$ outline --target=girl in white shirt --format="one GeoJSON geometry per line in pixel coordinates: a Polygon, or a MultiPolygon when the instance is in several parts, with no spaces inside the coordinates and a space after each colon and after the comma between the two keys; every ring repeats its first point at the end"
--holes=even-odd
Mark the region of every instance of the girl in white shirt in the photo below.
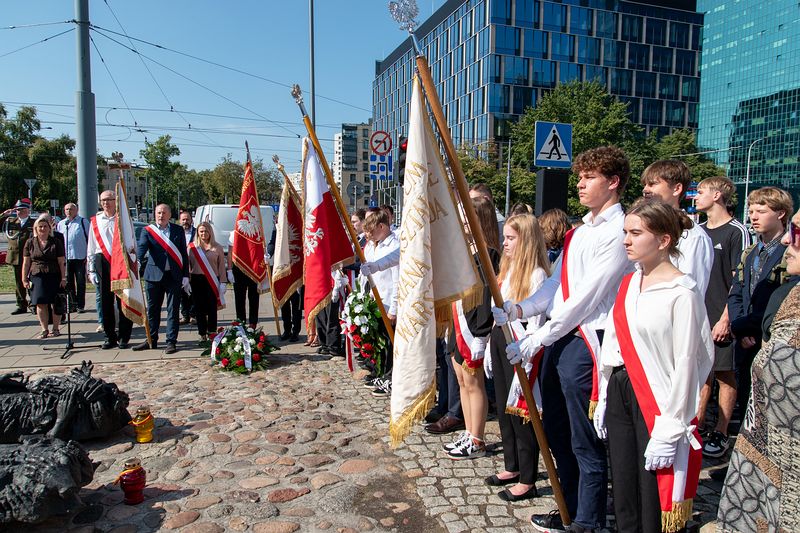
{"type": "MultiPolygon", "coordinates": [[[[485,359],[486,374],[494,378],[497,413],[502,439],[505,470],[485,479],[485,483],[492,486],[514,485],[498,494],[504,501],[517,501],[537,496],[535,484],[538,468],[539,448],[534,434],[514,371],[505,354],[506,340],[500,327],[494,326],[491,335],[490,356],[485,359]]],[[[503,252],[498,280],[504,300],[522,301],[538,290],[549,275],[550,263],[547,257],[544,238],[536,218],[531,215],[518,215],[507,218],[504,228],[503,252]]],[[[525,325],[522,321],[512,321],[511,326],[516,338],[521,338],[539,328],[545,321],[544,313],[530,317],[525,325]]],[[[538,360],[534,358],[525,368],[529,375],[534,375],[538,360]]],[[[535,376],[530,382],[535,384],[535,376]]]]}
{"type": "Polygon", "coordinates": [[[679,254],[677,246],[682,232],[692,224],[685,214],[657,200],[639,200],[627,214],[624,225],[627,258],[637,263],[636,272],[624,276],[612,313],[609,317],[601,353],[599,403],[594,415],[595,430],[600,438],[608,438],[608,442],[617,527],[620,532],[671,532],[680,530],[691,516],[692,502],[697,486],[702,456],[695,417],[701,388],[712,366],[714,352],[703,297],[695,290],[696,282],[673,266],[671,259],[679,254]]]}

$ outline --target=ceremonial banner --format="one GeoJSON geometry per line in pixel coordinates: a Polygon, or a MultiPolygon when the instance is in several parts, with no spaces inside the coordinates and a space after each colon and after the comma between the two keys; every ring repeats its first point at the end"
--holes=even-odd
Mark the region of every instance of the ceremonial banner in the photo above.
{"type": "Polygon", "coordinates": [[[286,301],[303,284],[303,220],[300,198],[289,180],[285,179],[278,215],[274,256],[274,263],[272,272],[273,298],[276,308],[280,308],[286,301]]]}
{"type": "Polygon", "coordinates": [[[414,423],[424,417],[433,405],[436,391],[435,374],[437,324],[451,318],[451,303],[459,299],[466,310],[472,309],[482,296],[482,286],[473,257],[469,250],[445,169],[429,119],[420,81],[415,76],[409,116],[408,148],[406,158],[402,226],[400,232],[401,246],[397,321],[394,340],[394,366],[392,380],[390,431],[392,445],[398,445],[410,431],[414,423]]]}
{"type": "Polygon", "coordinates": [[[133,224],[131,220],[127,202],[126,191],[121,177],[116,186],[116,191],[117,218],[113,236],[110,267],[111,290],[119,297],[123,314],[133,322],[145,326],[147,341],[151,342],[148,320],[146,316],[146,303],[143,289],[134,260],[130,255],[136,251],[136,242],[133,224]]]}
{"type": "Polygon", "coordinates": [[[332,270],[354,262],[354,253],[347,233],[336,209],[333,198],[313,145],[309,138],[303,138],[303,164],[302,169],[305,186],[304,219],[304,283],[304,303],[306,323],[312,320],[320,310],[330,303],[333,287],[332,270]]]}
{"type": "Polygon", "coordinates": [[[266,243],[265,239],[258,196],[250,159],[248,153],[238,212],[234,228],[233,245],[231,249],[231,255],[233,264],[258,285],[259,293],[268,292],[269,282],[267,278],[267,265],[265,259],[266,243]]]}

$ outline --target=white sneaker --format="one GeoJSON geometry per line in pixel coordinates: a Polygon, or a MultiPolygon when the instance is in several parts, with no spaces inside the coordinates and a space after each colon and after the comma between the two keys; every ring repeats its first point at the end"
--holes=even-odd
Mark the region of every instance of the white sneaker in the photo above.
{"type": "Polygon", "coordinates": [[[455,460],[472,459],[482,457],[486,455],[486,450],[484,442],[470,436],[470,438],[460,446],[453,449],[446,454],[451,458],[455,460]]]}
{"type": "Polygon", "coordinates": [[[448,452],[464,444],[467,439],[472,438],[468,431],[462,431],[451,443],[447,443],[442,446],[443,451],[448,452]]]}
{"type": "Polygon", "coordinates": [[[98,325],[95,331],[98,333],[100,333],[104,331],[104,329],[103,325],[98,325]]]}

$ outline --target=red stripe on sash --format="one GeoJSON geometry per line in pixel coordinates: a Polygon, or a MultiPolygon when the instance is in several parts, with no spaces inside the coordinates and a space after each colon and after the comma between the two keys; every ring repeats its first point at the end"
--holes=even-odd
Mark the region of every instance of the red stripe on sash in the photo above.
{"type": "Polygon", "coordinates": [[[145,227],[145,229],[150,235],[178,265],[182,270],[183,266],[183,261],[181,255],[177,250],[175,244],[170,241],[164,239],[157,229],[155,229],[150,225],[145,227]]]}
{"type": "Polygon", "coordinates": [[[110,264],[111,260],[111,254],[106,245],[99,230],[99,228],[95,215],[91,219],[91,225],[94,235],[102,254],[110,264]]]}
{"type": "Polygon", "coordinates": [[[202,271],[216,298],[218,308],[222,306],[222,303],[220,297],[219,283],[216,276],[212,274],[209,268],[208,260],[203,251],[198,248],[194,242],[189,243],[189,249],[194,255],[202,271]]]}
{"type": "MultiPolygon", "coordinates": [[[[565,301],[569,298],[569,284],[567,263],[569,246],[577,228],[573,228],[566,233],[564,243],[562,254],[561,275],[561,287],[564,300],[565,301]]],[[[588,341],[582,327],[578,325],[578,330],[592,358],[593,363],[592,384],[592,389],[590,397],[590,401],[597,401],[599,397],[599,388],[597,368],[597,355],[588,341]]]]}
{"type": "MultiPolygon", "coordinates": [[[[613,310],[614,325],[621,354],[637,400],[649,433],[652,434],[655,418],[660,415],[660,409],[651,388],[630,332],[625,305],[626,296],[634,273],[625,276],[622,280],[613,310]]],[[[672,511],[672,506],[674,487],[674,471],[672,466],[668,468],[657,470],[656,473],[661,510],[667,512],[672,511]]],[[[702,453],[701,449],[696,450],[689,445],[689,457],[687,471],[687,476],[683,499],[689,499],[694,497],[697,488],[702,459],[702,453]]],[[[695,427],[694,436],[701,443],[699,431],[695,427]]],[[[694,418],[692,424],[696,425],[698,419],[694,418]]]]}

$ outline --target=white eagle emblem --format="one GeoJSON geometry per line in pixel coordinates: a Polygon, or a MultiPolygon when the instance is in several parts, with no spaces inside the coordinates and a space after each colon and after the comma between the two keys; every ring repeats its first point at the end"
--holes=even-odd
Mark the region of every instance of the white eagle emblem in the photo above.
{"type": "Polygon", "coordinates": [[[237,227],[240,232],[248,237],[260,240],[261,228],[259,222],[259,210],[258,206],[252,205],[249,210],[244,213],[245,218],[239,219],[237,222],[237,227]]]}
{"type": "Polygon", "coordinates": [[[314,253],[319,245],[319,241],[324,237],[324,232],[322,228],[319,228],[315,231],[311,231],[314,225],[316,217],[308,213],[305,228],[305,255],[309,256],[314,253]]]}
{"type": "Polygon", "coordinates": [[[290,263],[293,264],[297,263],[301,259],[302,249],[302,245],[298,231],[293,224],[288,224],[288,239],[289,245],[290,263]]]}

